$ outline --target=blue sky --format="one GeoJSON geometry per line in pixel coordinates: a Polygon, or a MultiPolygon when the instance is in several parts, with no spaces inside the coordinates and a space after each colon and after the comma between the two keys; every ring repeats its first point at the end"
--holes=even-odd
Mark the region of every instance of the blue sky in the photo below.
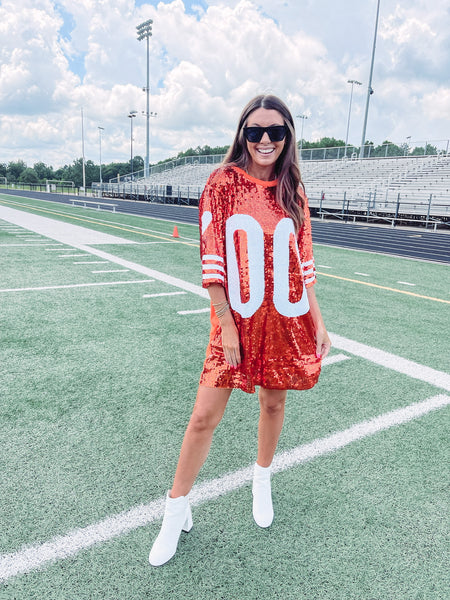
{"type": "MultiPolygon", "coordinates": [[[[72,14],[65,9],[65,7],[60,4],[56,3],[55,6],[56,11],[60,14],[63,20],[63,24],[59,31],[60,36],[65,40],[70,41],[72,37],[72,32],[76,26],[76,22],[72,14]]],[[[83,79],[86,73],[85,65],[84,61],[85,61],[86,52],[78,52],[80,53],[66,54],[66,57],[69,63],[69,67],[71,71],[83,79]]]]}
{"type": "MultiPolygon", "coordinates": [[[[267,91],[280,95],[296,114],[307,114],[303,136],[314,141],[325,135],[345,139],[350,89],[347,79],[357,79],[364,84],[354,92],[350,129],[350,142],[360,143],[377,0],[212,0],[168,0],[160,1],[126,0],[82,0],[1,0],[0,13],[0,163],[21,158],[31,165],[39,160],[55,166],[69,163],[80,156],[80,108],[85,109],[86,155],[96,161],[99,125],[105,128],[102,150],[105,161],[126,160],[129,154],[129,110],[137,110],[140,118],[135,120],[135,151],[142,155],[145,150],[145,95],[141,90],[145,84],[146,62],[145,44],[136,40],[136,25],[151,17],[154,21],[150,49],[150,110],[159,114],[151,123],[151,163],[197,145],[224,145],[230,142],[240,110],[252,95],[267,91]]],[[[450,138],[450,8],[447,0],[381,0],[380,20],[367,133],[367,138],[379,144],[386,139],[402,144],[409,135],[415,141],[450,138]]]]}

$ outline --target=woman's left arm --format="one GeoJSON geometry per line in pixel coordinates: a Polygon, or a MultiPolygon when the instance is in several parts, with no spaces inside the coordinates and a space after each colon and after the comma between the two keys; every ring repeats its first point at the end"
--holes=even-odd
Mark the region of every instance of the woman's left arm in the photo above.
{"type": "Polygon", "coordinates": [[[315,293],[314,286],[307,287],[307,294],[310,307],[310,311],[315,325],[316,347],[316,356],[322,359],[327,356],[331,347],[331,342],[324,323],[318,303],[315,293]]]}

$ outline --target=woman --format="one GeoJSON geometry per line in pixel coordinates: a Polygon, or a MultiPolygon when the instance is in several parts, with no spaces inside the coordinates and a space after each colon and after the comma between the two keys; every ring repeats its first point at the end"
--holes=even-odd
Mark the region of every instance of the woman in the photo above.
{"type": "Polygon", "coordinates": [[[262,95],[251,100],[242,112],[235,138],[221,167],[211,174],[200,201],[201,247],[203,282],[211,298],[211,333],[195,405],[184,438],[172,488],[167,494],[165,513],[161,530],[151,550],[149,560],[153,566],[163,565],[175,554],[181,530],[188,531],[193,526],[188,494],[208,454],[214,431],[222,418],[233,387],[252,393],[259,386],[260,415],[258,429],[258,449],[253,481],[253,516],[259,527],[268,527],[273,519],[270,477],[270,469],[283,424],[287,389],[310,389],[318,381],[322,360],[328,353],[331,345],[314,292],[315,275],[308,205],[300,175],[293,118],[285,104],[274,96],[262,95]]]}

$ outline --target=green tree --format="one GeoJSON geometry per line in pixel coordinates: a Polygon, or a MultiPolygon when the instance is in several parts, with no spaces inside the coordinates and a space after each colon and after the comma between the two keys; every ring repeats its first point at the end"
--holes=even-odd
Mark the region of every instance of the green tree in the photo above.
{"type": "Polygon", "coordinates": [[[133,173],[136,173],[144,169],[144,161],[142,157],[138,155],[133,157],[133,173]]]}
{"type": "Polygon", "coordinates": [[[339,140],[333,137],[322,137],[318,142],[313,142],[303,141],[302,147],[303,149],[320,148],[331,148],[345,146],[345,142],[343,140],[339,140]]]}
{"type": "Polygon", "coordinates": [[[437,147],[430,144],[426,144],[426,147],[415,147],[411,154],[412,155],[434,155],[438,154],[437,147]]]}
{"type": "Polygon", "coordinates": [[[17,161],[12,161],[8,163],[7,172],[6,176],[9,181],[18,181],[22,172],[27,168],[26,164],[22,159],[17,161]]]}
{"type": "Polygon", "coordinates": [[[373,156],[374,147],[374,143],[370,141],[366,141],[364,145],[362,157],[369,157],[373,156]]]}
{"type": "Polygon", "coordinates": [[[110,163],[102,166],[102,180],[106,183],[113,179],[117,178],[118,176],[122,177],[130,172],[130,166],[129,162],[125,163],[110,163]]]}
{"type": "Polygon", "coordinates": [[[25,168],[21,173],[19,177],[19,182],[24,183],[32,184],[39,183],[39,179],[36,173],[33,168],[25,168]]]}
{"type": "Polygon", "coordinates": [[[55,174],[52,166],[48,166],[42,162],[38,162],[33,165],[33,169],[36,174],[38,178],[41,182],[45,182],[46,179],[55,179],[55,174]]]}
{"type": "Polygon", "coordinates": [[[378,146],[371,151],[371,156],[376,157],[402,156],[406,153],[403,147],[398,146],[387,140],[385,140],[382,144],[378,146]]]}

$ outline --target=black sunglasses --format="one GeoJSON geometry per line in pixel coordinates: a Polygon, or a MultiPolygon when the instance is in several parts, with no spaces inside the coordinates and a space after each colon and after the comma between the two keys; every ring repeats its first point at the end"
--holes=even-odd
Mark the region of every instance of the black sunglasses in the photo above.
{"type": "Polygon", "coordinates": [[[267,133],[271,142],[279,142],[283,140],[286,136],[287,131],[285,125],[273,125],[275,126],[263,127],[256,126],[252,127],[244,127],[244,135],[247,140],[252,143],[259,143],[263,137],[264,133],[267,133]]]}

